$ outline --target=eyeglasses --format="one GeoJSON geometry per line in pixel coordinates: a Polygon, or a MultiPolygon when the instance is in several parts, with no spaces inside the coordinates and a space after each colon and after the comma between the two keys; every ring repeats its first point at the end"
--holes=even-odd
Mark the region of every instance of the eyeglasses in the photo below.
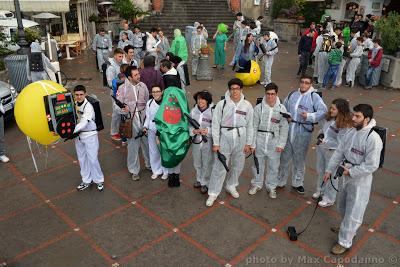
{"type": "Polygon", "coordinates": [[[301,80],[300,83],[303,84],[311,84],[311,82],[303,80],[301,80]]]}

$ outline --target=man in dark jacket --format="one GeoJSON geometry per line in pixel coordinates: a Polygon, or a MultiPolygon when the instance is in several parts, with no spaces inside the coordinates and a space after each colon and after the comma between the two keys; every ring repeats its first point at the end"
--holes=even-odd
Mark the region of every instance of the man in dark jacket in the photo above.
{"type": "MultiPolygon", "coordinates": [[[[151,91],[153,86],[155,85],[159,85],[161,90],[163,90],[164,86],[162,74],[159,70],[154,69],[155,65],[156,58],[151,55],[149,55],[144,57],[143,62],[143,69],[140,70],[140,80],[144,83],[145,83],[149,91],[149,95],[151,95],[151,91]]],[[[152,96],[149,97],[152,98],[152,96]]]]}
{"type": "Polygon", "coordinates": [[[160,70],[163,74],[163,79],[165,88],[172,86],[176,87],[181,88],[181,82],[180,77],[177,71],[172,65],[171,61],[165,59],[161,61],[160,66],[160,70]]]}
{"type": "Polygon", "coordinates": [[[302,36],[299,43],[298,48],[299,62],[300,60],[299,71],[298,69],[297,75],[301,75],[300,74],[304,75],[307,69],[308,64],[311,53],[313,40],[314,32],[314,30],[310,30],[308,34],[302,36]]]}

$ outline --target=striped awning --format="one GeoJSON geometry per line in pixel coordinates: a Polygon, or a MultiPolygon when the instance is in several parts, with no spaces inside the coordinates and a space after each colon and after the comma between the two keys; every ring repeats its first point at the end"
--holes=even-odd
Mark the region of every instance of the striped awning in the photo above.
{"type": "MultiPolygon", "coordinates": [[[[19,0],[20,6],[22,12],[68,12],[69,8],[70,0],[19,0]]],[[[0,0],[0,10],[4,10],[15,11],[14,2],[14,0],[0,0]]]]}

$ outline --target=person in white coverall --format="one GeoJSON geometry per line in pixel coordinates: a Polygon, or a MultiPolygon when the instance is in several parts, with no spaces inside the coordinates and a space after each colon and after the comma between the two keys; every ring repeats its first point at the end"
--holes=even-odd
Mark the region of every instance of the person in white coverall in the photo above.
{"type": "Polygon", "coordinates": [[[146,117],[143,130],[147,135],[148,139],[149,153],[150,163],[152,171],[152,175],[151,177],[153,180],[158,178],[160,175],[162,180],[166,180],[168,177],[168,170],[161,165],[161,157],[160,152],[157,145],[157,138],[156,134],[157,132],[156,126],[154,122],[154,118],[157,112],[162,101],[163,93],[162,89],[161,89],[160,85],[154,85],[151,91],[153,98],[148,101],[146,105],[146,117]]]}
{"type": "MultiPolygon", "coordinates": [[[[250,102],[244,99],[244,95],[242,94],[243,84],[241,80],[234,78],[228,82],[229,91],[225,92],[225,99],[218,102],[213,114],[212,124],[213,150],[216,154],[218,152],[225,156],[227,165],[232,162],[229,172],[229,177],[226,183],[226,191],[235,198],[239,198],[239,194],[236,189],[239,184],[238,180],[244,166],[245,160],[245,154],[251,153],[251,148],[253,136],[253,108],[250,102]]],[[[221,191],[223,186],[226,174],[226,170],[220,160],[216,156],[210,178],[208,193],[209,196],[206,202],[206,206],[212,206],[214,202],[221,191]]]]}
{"type": "Polygon", "coordinates": [[[253,122],[254,130],[253,144],[252,147],[254,155],[258,160],[259,164],[259,174],[254,164],[253,169],[253,178],[251,181],[251,187],[248,193],[253,195],[262,188],[263,184],[265,167],[265,161],[267,161],[267,173],[265,181],[266,188],[269,193],[270,198],[276,198],[276,186],[279,184],[277,179],[280,161],[281,153],[284,149],[286,143],[288,131],[288,122],[282,115],[282,113],[287,113],[286,109],[280,102],[278,96],[278,87],[275,83],[271,83],[265,86],[265,95],[261,103],[254,108],[254,118],[253,122]]]}
{"type": "Polygon", "coordinates": [[[339,165],[344,166],[343,174],[339,181],[338,209],[343,217],[339,230],[336,226],[331,229],[338,232],[338,243],[332,247],[331,252],[336,255],[340,255],[347,251],[352,245],[352,241],[363,221],[363,217],[368,203],[371,189],[373,174],[379,167],[381,152],[383,145],[379,134],[372,129],[376,124],[373,118],[373,108],[367,104],[358,104],[353,109],[353,128],[345,136],[336,150],[329,162],[328,168],[324,176],[325,181],[335,174],[335,170],[339,165]]]}
{"type": "Polygon", "coordinates": [[[264,33],[261,46],[263,44],[266,50],[266,51],[262,58],[263,66],[263,80],[261,83],[262,85],[266,85],[270,83],[271,83],[272,64],[273,64],[274,59],[274,55],[278,53],[278,45],[275,40],[270,37],[270,32],[268,31],[264,33]]]}
{"type": "Polygon", "coordinates": [[[77,190],[81,191],[86,189],[93,183],[97,184],[97,189],[101,192],[104,188],[104,176],[99,163],[98,158],[99,143],[97,129],[95,121],[95,113],[93,107],[86,98],[86,88],[82,85],[77,85],[74,89],[74,97],[76,101],[78,119],[78,123],[73,132],[79,136],[75,138],[75,144],[77,155],[81,169],[80,173],[82,177],[82,183],[78,184],[77,190]]]}
{"type": "Polygon", "coordinates": [[[214,159],[212,149],[213,144],[211,131],[213,111],[212,95],[207,91],[200,91],[193,95],[196,102],[195,106],[190,113],[191,118],[197,121],[200,125],[199,129],[195,129],[192,125],[189,124],[189,130],[192,137],[192,146],[193,164],[196,171],[196,181],[194,184],[194,188],[200,188],[201,193],[205,194],[208,190],[208,186],[212,168],[211,167],[214,159]],[[207,142],[202,142],[202,136],[206,136],[207,142]]]}
{"type": "Polygon", "coordinates": [[[355,80],[356,72],[361,61],[361,58],[363,54],[363,43],[364,39],[362,37],[358,37],[357,40],[357,44],[355,48],[351,51],[350,56],[350,61],[347,67],[346,74],[346,85],[349,86],[353,87],[355,82],[355,80]]]}
{"type": "Polygon", "coordinates": [[[138,135],[141,130],[143,130],[143,125],[145,118],[145,114],[146,104],[149,99],[149,93],[146,85],[142,82],[140,82],[140,77],[139,70],[133,66],[128,66],[126,70],[126,75],[128,79],[119,87],[117,94],[117,99],[127,105],[123,108],[116,107],[121,114],[130,114],[132,117],[132,138],[128,138],[127,152],[127,166],[129,171],[132,175],[132,180],[136,181],[140,179],[139,173],[140,171],[139,148],[141,148],[145,163],[146,169],[151,169],[149,159],[148,142],[145,136],[139,138],[138,135]]]}
{"type": "Polygon", "coordinates": [[[326,115],[325,119],[321,121],[322,127],[318,133],[316,151],[317,160],[316,163],[316,168],[318,175],[316,191],[312,196],[314,199],[318,199],[322,193],[322,199],[317,203],[321,207],[327,207],[333,205],[336,199],[336,191],[338,187],[338,179],[332,179],[332,183],[329,181],[321,187],[322,181],[330,159],[332,155],[337,148],[344,135],[347,133],[352,126],[352,119],[350,109],[348,102],[344,99],[339,98],[332,101],[330,108],[326,115]]]}
{"type": "Polygon", "coordinates": [[[102,72],[102,65],[107,61],[109,53],[111,53],[112,49],[112,41],[110,36],[106,34],[104,28],[100,28],[99,32],[94,38],[92,44],[92,50],[96,52],[96,53],[98,64],[99,71],[102,72]]]}
{"type": "Polygon", "coordinates": [[[197,75],[198,59],[199,61],[200,53],[200,49],[207,46],[207,39],[204,37],[203,32],[203,28],[202,26],[198,26],[196,30],[196,34],[193,35],[191,39],[191,43],[192,61],[192,75],[197,75]]]}
{"type": "Polygon", "coordinates": [[[289,132],[287,142],[281,158],[278,177],[279,182],[277,187],[284,187],[287,181],[289,170],[289,164],[293,159],[292,172],[292,187],[300,194],[304,194],[304,189],[303,184],[304,180],[306,156],[311,139],[312,132],[315,124],[324,118],[327,108],[322,99],[316,92],[316,90],[311,86],[312,80],[311,76],[304,75],[301,79],[299,89],[289,94],[284,101],[284,104],[291,117],[288,119],[289,125],[289,132]]]}

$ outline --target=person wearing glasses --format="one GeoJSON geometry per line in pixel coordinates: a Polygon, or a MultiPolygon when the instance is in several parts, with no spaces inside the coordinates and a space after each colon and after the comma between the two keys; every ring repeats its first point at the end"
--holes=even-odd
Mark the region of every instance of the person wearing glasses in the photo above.
{"type": "Polygon", "coordinates": [[[132,120],[132,130],[133,134],[132,138],[128,138],[127,152],[127,167],[132,176],[132,180],[136,181],[140,179],[139,172],[140,172],[139,149],[141,147],[143,155],[145,161],[146,169],[150,170],[151,169],[149,160],[148,143],[145,137],[135,138],[142,129],[145,118],[145,112],[146,104],[149,99],[149,93],[146,85],[140,81],[140,73],[136,66],[128,66],[125,72],[126,78],[124,84],[120,86],[117,92],[117,99],[127,105],[123,108],[115,107],[122,114],[131,116],[132,120]]]}
{"type": "Polygon", "coordinates": [[[286,109],[280,102],[278,95],[278,86],[274,83],[270,83],[265,86],[265,95],[261,102],[254,109],[254,118],[253,122],[254,128],[254,135],[252,147],[252,150],[259,163],[259,170],[257,171],[256,166],[253,166],[253,178],[251,181],[251,189],[247,192],[251,195],[255,194],[263,187],[265,164],[266,159],[267,161],[267,173],[265,183],[270,198],[276,198],[276,188],[278,184],[277,179],[281,154],[286,144],[288,132],[288,121],[283,117],[282,113],[287,113],[286,109]]]}
{"type": "MultiPolygon", "coordinates": [[[[243,169],[245,161],[245,154],[250,154],[253,136],[253,108],[250,102],[244,99],[243,90],[243,82],[235,77],[228,82],[228,86],[229,90],[225,93],[225,99],[218,102],[214,111],[212,121],[213,152],[222,154],[226,159],[226,164],[232,163],[229,172],[229,177],[226,182],[226,191],[234,198],[240,198],[236,188],[239,184],[239,177],[243,169]]],[[[212,206],[222,189],[227,171],[222,163],[219,159],[215,159],[211,173],[208,191],[209,196],[206,202],[206,206],[212,206]]]]}
{"type": "Polygon", "coordinates": [[[288,117],[289,127],[288,139],[281,157],[278,178],[278,187],[283,188],[286,184],[289,172],[289,165],[291,161],[293,161],[292,172],[292,187],[300,194],[304,194],[304,186],[303,188],[305,169],[305,162],[308,149],[311,139],[315,124],[324,119],[327,109],[327,108],[321,97],[316,92],[312,85],[313,78],[308,75],[303,75],[301,79],[299,88],[288,95],[284,101],[284,104],[290,117],[289,119],[288,117]]]}
{"type": "Polygon", "coordinates": [[[152,99],[149,100],[146,105],[146,117],[143,130],[148,137],[149,153],[150,163],[152,171],[151,179],[156,180],[160,175],[162,180],[166,180],[168,177],[168,172],[167,168],[162,167],[161,162],[161,157],[160,152],[157,145],[157,131],[155,123],[154,118],[159,108],[162,101],[163,95],[163,91],[161,85],[155,83],[151,89],[152,99]]]}

